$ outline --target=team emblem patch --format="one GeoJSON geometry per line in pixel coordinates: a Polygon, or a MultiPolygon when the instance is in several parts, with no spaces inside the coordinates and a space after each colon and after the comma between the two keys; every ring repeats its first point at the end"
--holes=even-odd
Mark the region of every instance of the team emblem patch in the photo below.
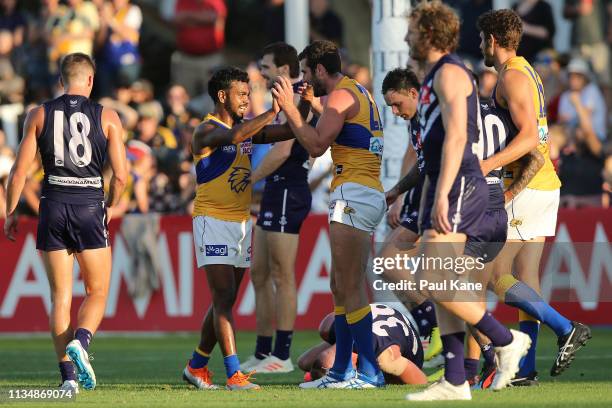
{"type": "Polygon", "coordinates": [[[236,193],[244,192],[249,184],[250,182],[251,170],[247,168],[239,167],[234,167],[232,172],[230,174],[228,181],[230,184],[230,189],[236,193]]]}
{"type": "Polygon", "coordinates": [[[350,207],[348,205],[344,207],[343,212],[346,214],[350,215],[355,213],[357,211],[354,208],[350,207]]]}
{"type": "Polygon", "coordinates": [[[252,152],[252,141],[249,139],[244,141],[240,144],[241,154],[246,155],[250,155],[252,152]]]}
{"type": "Polygon", "coordinates": [[[522,220],[518,219],[512,219],[509,223],[510,227],[517,227],[521,225],[522,225],[522,220]]]}

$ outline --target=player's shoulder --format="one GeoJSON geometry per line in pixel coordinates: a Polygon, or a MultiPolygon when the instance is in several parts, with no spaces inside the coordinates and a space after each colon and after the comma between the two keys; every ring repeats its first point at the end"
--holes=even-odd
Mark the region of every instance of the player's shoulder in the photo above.
{"type": "Polygon", "coordinates": [[[433,80],[434,87],[438,89],[459,89],[463,87],[471,92],[472,88],[472,82],[467,69],[456,63],[448,62],[441,65],[439,69],[435,72],[433,80]]]}
{"type": "Polygon", "coordinates": [[[103,121],[120,121],[120,118],[118,113],[114,109],[107,107],[102,106],[101,116],[103,121]]]}

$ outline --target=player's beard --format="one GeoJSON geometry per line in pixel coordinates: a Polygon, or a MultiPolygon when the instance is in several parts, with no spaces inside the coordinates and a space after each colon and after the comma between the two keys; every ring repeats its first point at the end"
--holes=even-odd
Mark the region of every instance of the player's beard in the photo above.
{"type": "Polygon", "coordinates": [[[236,109],[233,108],[229,100],[225,102],[225,106],[224,106],[226,110],[231,116],[234,123],[235,124],[242,122],[243,118],[243,114],[240,114],[238,111],[239,108],[243,106],[244,105],[238,105],[236,109]]]}
{"type": "Polygon", "coordinates": [[[425,61],[427,56],[427,52],[429,48],[429,41],[423,40],[415,43],[414,45],[410,47],[409,53],[410,57],[416,61],[421,65],[425,61]]]}
{"type": "Polygon", "coordinates": [[[312,81],[313,90],[314,94],[315,97],[319,97],[327,95],[327,91],[324,85],[321,81],[316,78],[313,78],[312,81]]]}

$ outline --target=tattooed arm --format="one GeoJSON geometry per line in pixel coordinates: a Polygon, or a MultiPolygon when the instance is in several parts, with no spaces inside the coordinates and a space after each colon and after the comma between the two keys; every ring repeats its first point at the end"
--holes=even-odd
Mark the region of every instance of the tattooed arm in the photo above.
{"type": "Polygon", "coordinates": [[[513,181],[504,193],[505,202],[507,203],[515,197],[524,189],[543,166],[545,162],[544,156],[536,148],[520,159],[522,167],[519,174],[513,181]]]}
{"type": "Polygon", "coordinates": [[[415,163],[405,176],[390,190],[385,194],[387,203],[388,206],[395,201],[399,196],[413,187],[419,182],[419,174],[418,165],[415,163]]]}

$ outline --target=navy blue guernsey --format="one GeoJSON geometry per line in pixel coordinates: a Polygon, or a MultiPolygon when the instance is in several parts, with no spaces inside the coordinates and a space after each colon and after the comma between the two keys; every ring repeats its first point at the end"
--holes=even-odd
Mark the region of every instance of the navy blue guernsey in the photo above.
{"type": "MultiPolygon", "coordinates": [[[[296,139],[292,147],[289,157],[282,163],[280,167],[265,179],[266,183],[265,188],[284,188],[288,186],[307,186],[308,184],[309,154],[296,139]]],[[[297,92],[298,88],[303,84],[303,80],[292,84],[294,92],[297,92]]],[[[313,118],[310,122],[311,126],[316,126],[316,119],[313,118]]]]}
{"type": "Polygon", "coordinates": [[[418,210],[420,203],[421,196],[425,175],[425,163],[421,141],[418,114],[414,114],[416,115],[410,120],[409,125],[410,140],[412,147],[415,152],[417,160],[416,164],[419,172],[419,182],[411,189],[407,193],[407,197],[408,201],[414,209],[418,210]]]}
{"type": "MultiPolygon", "coordinates": [[[[471,79],[472,74],[456,54],[446,54],[435,64],[425,78],[419,93],[419,104],[418,111],[426,173],[432,180],[436,181],[439,174],[441,165],[442,149],[445,137],[445,132],[438,97],[434,89],[434,78],[439,69],[445,64],[453,64],[462,67],[471,79]]],[[[476,84],[473,80],[473,91],[467,98],[467,141],[463,153],[458,175],[465,176],[482,176],[478,159],[472,150],[473,146],[478,140],[478,96],[476,84]]]]}
{"type": "Polygon", "coordinates": [[[104,195],[102,174],[107,150],[107,140],[103,131],[101,122],[102,106],[83,96],[73,95],[63,95],[53,100],[43,103],[45,115],[43,129],[38,141],[44,172],[44,178],[42,190],[42,196],[48,199],[70,204],[86,204],[103,201],[104,195]]]}
{"type": "Polygon", "coordinates": [[[268,176],[266,178],[266,188],[293,186],[307,186],[308,184],[307,177],[308,179],[309,158],[309,154],[296,139],[291,148],[290,156],[281,165],[278,169],[268,176]]]}
{"type": "MultiPolygon", "coordinates": [[[[482,132],[477,145],[477,155],[480,160],[484,160],[489,158],[503,149],[516,135],[518,131],[512,120],[508,111],[496,107],[493,101],[489,102],[480,101],[480,110],[481,128],[482,132]]],[[[504,203],[502,175],[502,169],[498,168],[493,170],[487,174],[486,178],[489,189],[489,208],[504,208],[504,203]]]]}

